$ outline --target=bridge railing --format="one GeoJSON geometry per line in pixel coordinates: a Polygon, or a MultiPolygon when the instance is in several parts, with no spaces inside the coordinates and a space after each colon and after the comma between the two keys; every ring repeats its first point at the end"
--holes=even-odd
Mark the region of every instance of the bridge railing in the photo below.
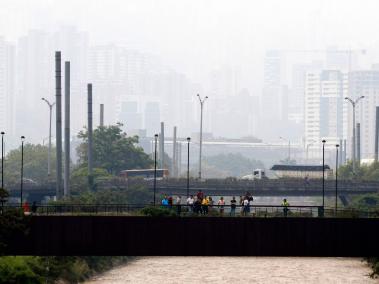
{"type": "Polygon", "coordinates": [[[336,211],[332,208],[319,206],[287,206],[265,205],[252,205],[248,206],[236,205],[234,209],[229,205],[165,205],[167,206],[158,205],[154,206],[150,204],[47,204],[39,204],[26,210],[18,204],[7,204],[0,208],[0,212],[17,209],[23,210],[25,214],[38,215],[108,215],[112,216],[117,215],[125,216],[130,215],[143,215],[141,210],[145,208],[149,208],[167,211],[171,211],[172,215],[183,216],[203,216],[226,217],[259,217],[263,218],[278,217],[307,217],[311,218],[316,217],[361,218],[379,218],[379,209],[375,210],[360,210],[353,208],[341,208],[336,211]]]}

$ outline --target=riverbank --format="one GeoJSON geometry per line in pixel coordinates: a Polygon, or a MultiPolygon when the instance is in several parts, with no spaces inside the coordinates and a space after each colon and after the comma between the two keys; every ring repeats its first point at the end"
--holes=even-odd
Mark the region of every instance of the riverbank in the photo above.
{"type": "Polygon", "coordinates": [[[371,272],[370,268],[364,260],[355,258],[283,257],[141,257],[125,266],[113,269],[86,282],[86,284],[157,283],[238,283],[242,282],[247,283],[365,283],[379,283],[378,279],[369,278],[371,272]]]}
{"type": "Polygon", "coordinates": [[[71,257],[49,257],[27,256],[4,256],[0,258],[0,284],[5,283],[77,283],[82,282],[96,275],[103,273],[121,265],[124,265],[132,259],[128,257],[87,256],[83,257],[69,256],[71,257]]]}

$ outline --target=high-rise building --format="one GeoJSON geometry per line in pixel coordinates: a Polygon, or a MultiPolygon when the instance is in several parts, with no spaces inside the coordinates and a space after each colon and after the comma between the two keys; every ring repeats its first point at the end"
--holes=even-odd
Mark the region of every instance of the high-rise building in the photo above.
{"type": "Polygon", "coordinates": [[[15,121],[14,117],[15,113],[15,100],[14,102],[15,94],[15,49],[13,45],[3,39],[5,38],[0,37],[0,130],[6,132],[10,137],[14,136],[15,126],[15,121]]]}
{"type": "MultiPolygon", "coordinates": [[[[349,79],[350,93],[350,98],[355,99],[363,95],[364,99],[361,100],[356,107],[356,122],[361,124],[361,159],[374,159],[375,134],[376,106],[379,106],[379,69],[372,68],[372,70],[352,71],[349,79]]],[[[352,108],[349,102],[348,106],[349,116],[349,137],[348,142],[351,142],[352,132],[352,108]]],[[[350,150],[351,146],[347,149],[350,150]]]]}
{"type": "Polygon", "coordinates": [[[292,84],[288,101],[288,116],[289,120],[299,123],[303,124],[304,120],[304,106],[305,90],[306,72],[320,72],[322,69],[322,62],[316,61],[308,64],[297,64],[293,66],[292,71],[292,84]]]}
{"type": "Polygon", "coordinates": [[[325,70],[320,73],[318,72],[312,73],[308,72],[306,75],[305,88],[305,143],[319,145],[322,139],[326,139],[329,145],[335,145],[342,139],[346,139],[346,127],[347,123],[346,116],[346,104],[344,104],[344,98],[347,94],[347,75],[339,71],[333,70],[325,70]]]}
{"type": "Polygon", "coordinates": [[[144,119],[144,123],[147,134],[147,136],[151,136],[153,138],[154,134],[159,133],[160,129],[160,120],[161,122],[160,115],[160,110],[159,103],[157,102],[147,102],[145,106],[144,119]]]}
{"type": "Polygon", "coordinates": [[[124,125],[124,129],[127,131],[133,130],[142,129],[142,114],[138,112],[138,103],[134,101],[130,101],[126,102],[122,102],[121,107],[121,111],[119,117],[119,122],[120,122],[124,125]]]}

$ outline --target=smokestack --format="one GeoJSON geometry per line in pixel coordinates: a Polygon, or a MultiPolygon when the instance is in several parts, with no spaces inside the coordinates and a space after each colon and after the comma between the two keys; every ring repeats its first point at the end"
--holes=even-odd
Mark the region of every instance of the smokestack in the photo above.
{"type": "Polygon", "coordinates": [[[379,106],[376,106],[376,117],[375,134],[375,157],[374,157],[376,162],[378,161],[379,143],[379,106]]]}
{"type": "Polygon", "coordinates": [[[103,127],[104,125],[104,104],[100,104],[100,127],[103,127]]]}
{"type": "Polygon", "coordinates": [[[64,196],[67,197],[70,195],[69,180],[70,182],[70,62],[66,60],[65,65],[65,121],[64,130],[65,128],[64,136],[65,134],[64,143],[65,154],[64,171],[64,196]]]}
{"type": "Polygon", "coordinates": [[[164,137],[164,122],[161,122],[161,126],[160,141],[160,152],[159,150],[160,154],[160,168],[163,169],[164,169],[164,140],[165,142],[164,137]]]}
{"type": "Polygon", "coordinates": [[[92,191],[93,187],[93,127],[92,122],[93,124],[92,101],[92,84],[88,84],[87,86],[88,100],[88,179],[89,187],[92,191]]]}
{"type": "Polygon", "coordinates": [[[360,165],[361,155],[361,138],[360,123],[358,123],[356,124],[357,134],[357,164],[360,165]]]}
{"type": "Polygon", "coordinates": [[[178,167],[178,175],[180,175],[182,170],[181,168],[182,164],[182,143],[178,143],[178,165],[177,163],[178,167]]]}
{"type": "Polygon", "coordinates": [[[62,198],[62,158],[62,105],[61,75],[61,52],[56,50],[55,54],[55,58],[56,88],[56,195],[58,200],[62,198]]]}
{"type": "Polygon", "coordinates": [[[177,157],[176,159],[177,154],[177,150],[176,148],[177,144],[176,139],[177,141],[177,128],[178,127],[174,126],[173,135],[173,150],[172,167],[172,176],[176,178],[177,176],[177,157]]]}

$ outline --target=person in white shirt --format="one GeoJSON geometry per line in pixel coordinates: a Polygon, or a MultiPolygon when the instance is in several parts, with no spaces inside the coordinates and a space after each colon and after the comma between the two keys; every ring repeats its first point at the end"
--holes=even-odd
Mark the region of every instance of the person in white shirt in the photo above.
{"type": "Polygon", "coordinates": [[[194,199],[193,195],[189,196],[187,199],[187,203],[188,209],[190,213],[194,211],[193,210],[194,199]]]}
{"type": "Polygon", "coordinates": [[[246,198],[243,200],[243,215],[246,216],[247,216],[247,215],[249,211],[249,202],[248,198],[244,197],[246,198]]]}

